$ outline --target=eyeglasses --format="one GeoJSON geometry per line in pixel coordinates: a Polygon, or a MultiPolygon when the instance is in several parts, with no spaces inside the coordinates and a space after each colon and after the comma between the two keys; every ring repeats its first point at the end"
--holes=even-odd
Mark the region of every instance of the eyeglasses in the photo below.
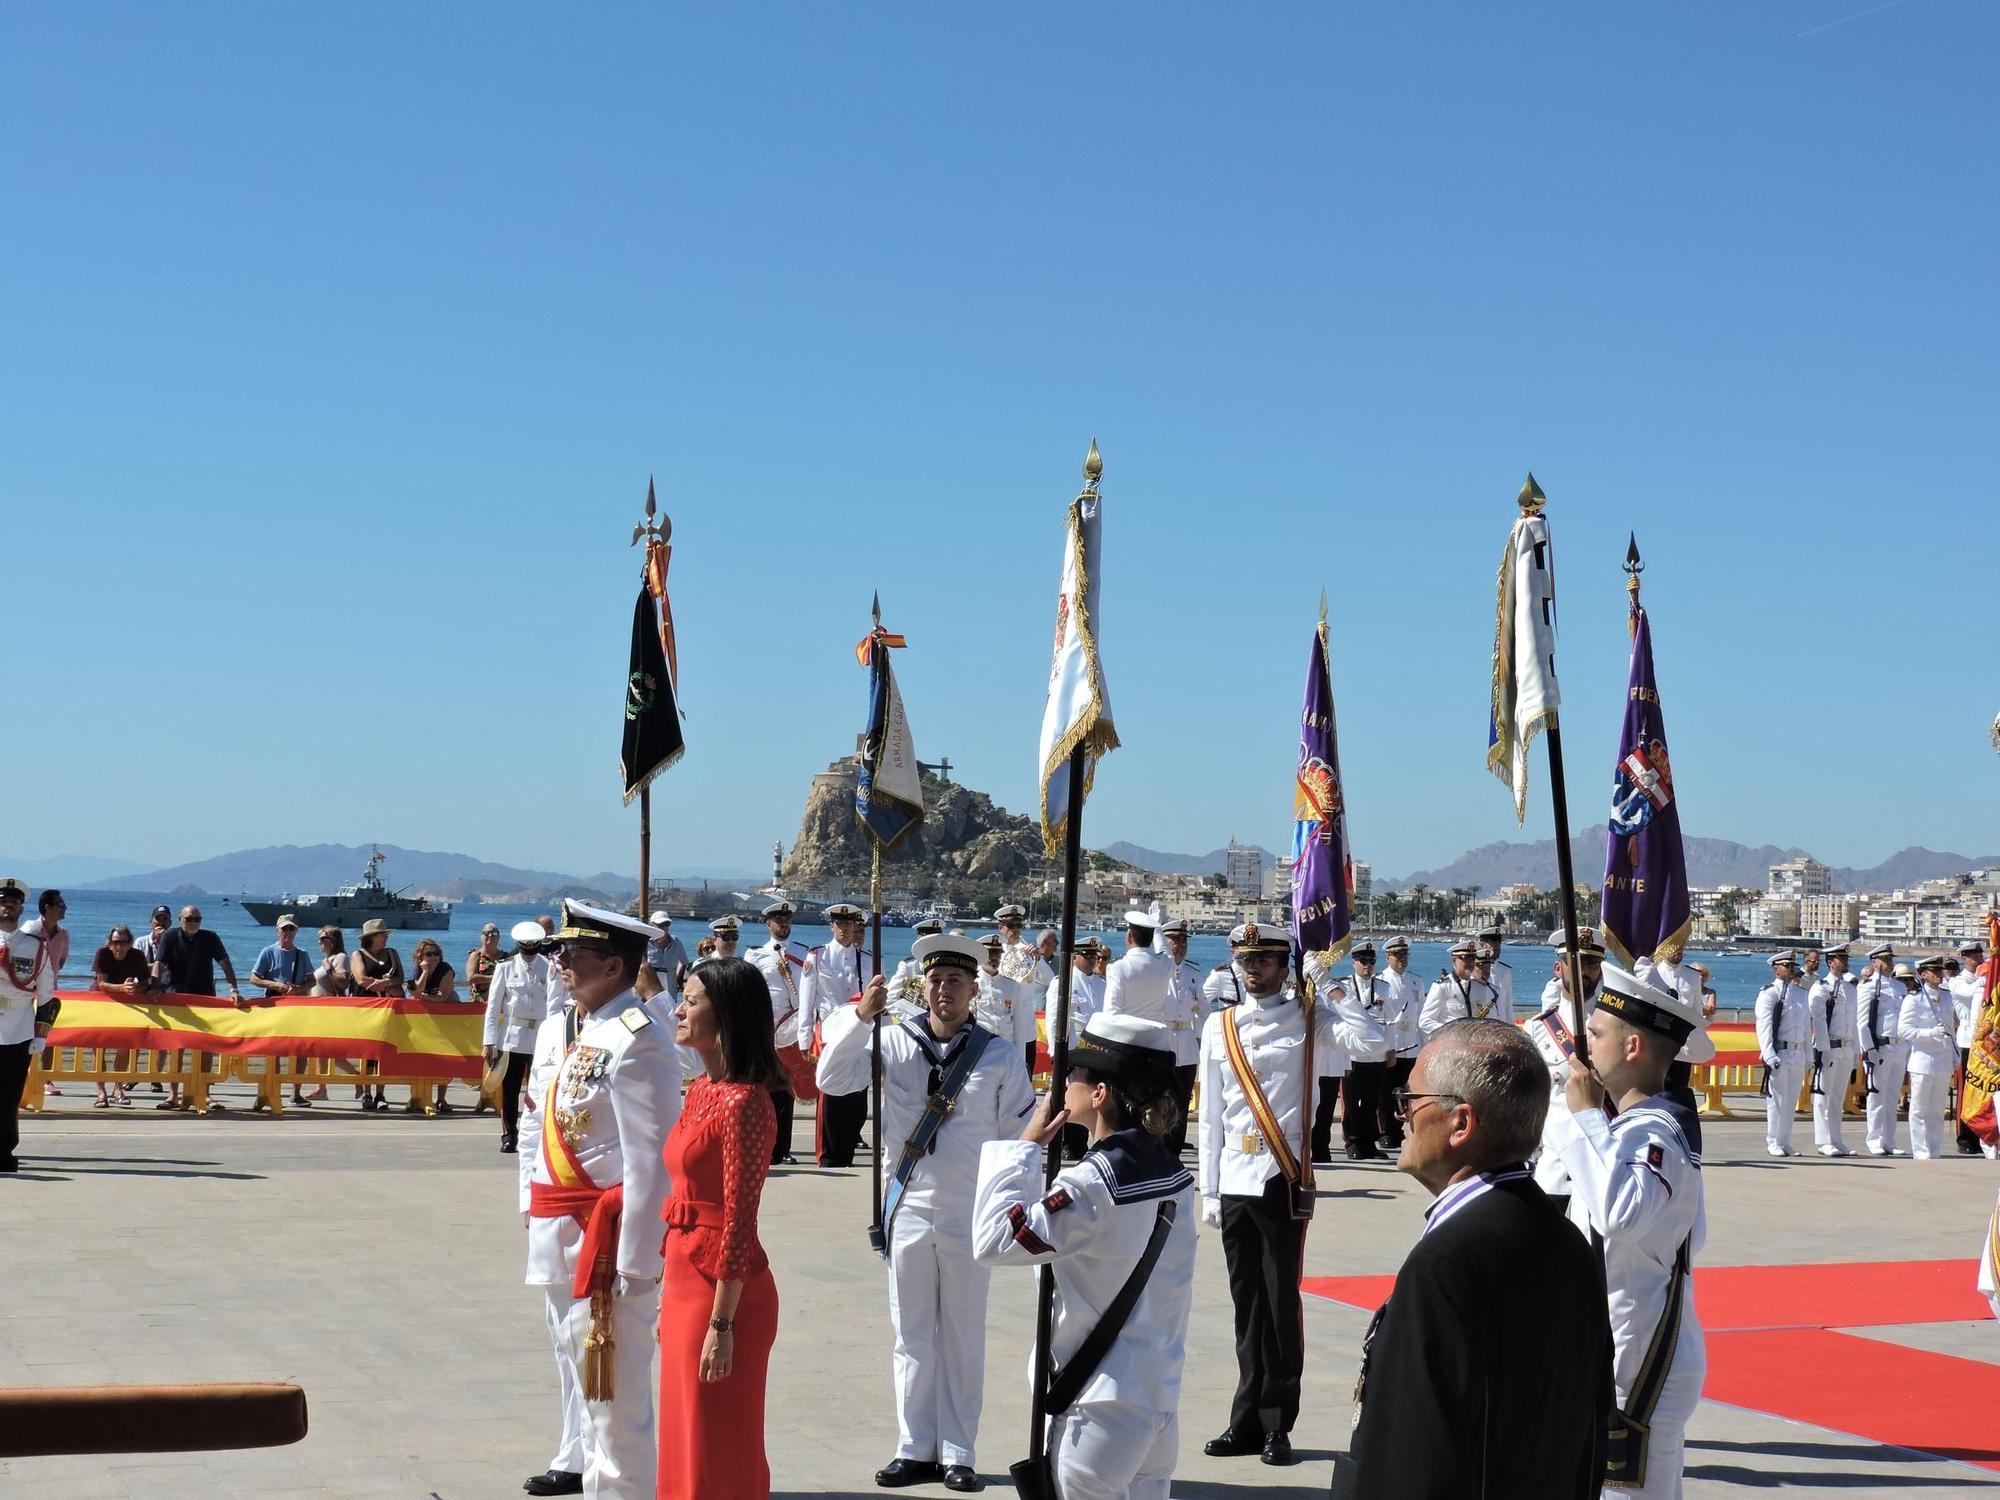
{"type": "Polygon", "coordinates": [[[1464,1103],[1462,1096],[1446,1093],[1414,1093],[1407,1088],[1399,1086],[1391,1090],[1390,1094],[1396,1118],[1407,1122],[1410,1118],[1412,1104],[1427,1099],[1438,1100],[1449,1099],[1459,1103],[1464,1103]]]}

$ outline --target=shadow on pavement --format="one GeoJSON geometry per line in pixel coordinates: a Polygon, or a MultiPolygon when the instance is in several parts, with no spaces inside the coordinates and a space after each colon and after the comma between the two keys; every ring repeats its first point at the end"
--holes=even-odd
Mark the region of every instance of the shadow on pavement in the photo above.
{"type": "MultiPolygon", "coordinates": [[[[1930,1452],[1879,1444],[1795,1441],[1758,1442],[1697,1439],[1686,1442],[1687,1449],[1783,1456],[1832,1462],[1909,1463],[1934,1462],[1937,1455],[1930,1452]]],[[[1990,1460],[2000,1455],[1970,1450],[1938,1451],[1938,1455],[1975,1460],[1990,1460]]]]}
{"type": "MultiPolygon", "coordinates": [[[[95,1175],[119,1175],[173,1178],[194,1178],[235,1181],[266,1181],[264,1174],[232,1171],[202,1170],[216,1165],[210,1162],[136,1158],[98,1160],[81,1158],[59,1159],[59,1170],[66,1174],[95,1175]]],[[[37,1175],[25,1169],[20,1175],[37,1175]]],[[[44,1180],[69,1180],[46,1176],[44,1180]]]]}
{"type": "Polygon", "coordinates": [[[1891,1489],[1948,1488],[1963,1490],[1970,1481],[1966,1475],[1917,1476],[1908,1474],[1872,1475],[1821,1471],[1756,1471],[1731,1465],[1689,1465],[1684,1472],[1685,1479],[1710,1481],[1758,1489],[1796,1486],[1807,1492],[1869,1488],[1891,1489]]]}

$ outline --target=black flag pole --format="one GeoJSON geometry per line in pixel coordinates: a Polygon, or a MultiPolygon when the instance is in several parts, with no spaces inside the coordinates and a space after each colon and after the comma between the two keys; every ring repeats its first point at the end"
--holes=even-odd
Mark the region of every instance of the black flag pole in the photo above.
{"type": "MultiPolygon", "coordinates": [[[[882,1125],[883,1072],[881,1054],[882,1016],[878,1015],[871,1025],[871,1151],[872,1219],[869,1233],[871,1245],[881,1253],[887,1254],[883,1212],[884,1203],[881,1170],[883,1162],[882,1125]]],[[[871,890],[872,958],[877,977],[882,975],[881,847],[874,844],[871,868],[871,890]]],[[[861,967],[857,955],[857,976],[861,967]]]]}
{"type": "MultiPolygon", "coordinates": [[[[1066,1085],[1070,999],[1080,874],[1082,813],[1087,745],[1079,744],[1072,752],[1067,766],[1068,790],[1059,958],[1055,1007],[1048,1021],[1051,1115],[1058,1111],[1060,1094],[1066,1085]]],[[[1035,1376],[1032,1384],[1030,1458],[1039,1460],[1046,1452],[1047,1395],[1049,1380],[1055,1283],[1052,1266],[1044,1265],[1039,1269],[1035,1342],[1035,1376]]],[[[1052,1187],[1062,1165],[1062,1141],[1060,1133],[1048,1148],[1044,1168],[1045,1187],[1052,1187]]]]}

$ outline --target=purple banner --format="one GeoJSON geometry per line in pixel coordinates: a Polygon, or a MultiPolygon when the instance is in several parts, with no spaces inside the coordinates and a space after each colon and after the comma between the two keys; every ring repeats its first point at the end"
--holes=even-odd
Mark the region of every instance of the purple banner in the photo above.
{"type": "Polygon", "coordinates": [[[1302,710],[1298,769],[1296,778],[1292,884],[1293,932],[1302,953],[1330,953],[1329,963],[1346,954],[1351,932],[1350,891],[1351,873],[1333,701],[1328,670],[1324,620],[1314,634],[1302,710]]]}
{"type": "Polygon", "coordinates": [[[1634,631],[1626,708],[1615,770],[1602,901],[1602,935],[1609,955],[1627,967],[1646,955],[1663,961],[1679,957],[1689,936],[1690,903],[1680,818],[1654,670],[1648,617],[1643,607],[1633,606],[1634,631]]]}

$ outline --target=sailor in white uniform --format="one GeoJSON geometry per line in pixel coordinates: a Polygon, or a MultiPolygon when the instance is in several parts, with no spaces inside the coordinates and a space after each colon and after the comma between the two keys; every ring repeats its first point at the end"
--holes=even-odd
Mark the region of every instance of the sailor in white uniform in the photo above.
{"type": "Polygon", "coordinates": [[[1130,1015],[1171,1027],[1175,962],[1165,953],[1155,948],[1155,936],[1161,921],[1157,903],[1149,910],[1128,910],[1125,914],[1125,953],[1110,964],[1106,974],[1101,1012],[1105,1015],[1130,1015]]]}
{"type": "Polygon", "coordinates": [[[1489,970],[1483,977],[1495,990],[1498,996],[1493,1013],[1498,1018],[1511,1021],[1516,1020],[1513,966],[1501,957],[1503,937],[1500,927],[1493,925],[1476,935],[1479,941],[1488,951],[1490,962],[1489,970]]]}
{"type": "Polygon", "coordinates": [[[1188,959],[1188,927],[1184,920],[1165,921],[1158,932],[1158,943],[1174,964],[1170,986],[1169,1021],[1175,1040],[1176,1101],[1180,1118],[1165,1137],[1169,1151],[1178,1156],[1186,1147],[1191,1101],[1196,1077],[1202,1027],[1211,1008],[1205,993],[1205,977],[1200,967],[1188,959]]]}
{"type": "Polygon", "coordinates": [[[1344,979],[1334,979],[1330,970],[1321,976],[1315,958],[1307,959],[1308,977],[1314,980],[1321,1001],[1337,1008],[1342,1053],[1347,1066],[1343,1073],[1331,1073],[1328,1062],[1319,1063],[1319,1096],[1313,1124],[1313,1157],[1316,1162],[1332,1162],[1331,1137],[1335,1099],[1343,1095],[1341,1111],[1345,1155],[1351,1160],[1383,1160],[1379,1147],[1382,1089],[1393,1042],[1385,1014],[1395,991],[1374,973],[1375,947],[1364,939],[1350,948],[1351,973],[1344,979]]]}
{"type": "Polygon", "coordinates": [[[1947,1098],[1957,1067],[1955,1014],[1951,995],[1944,985],[1944,960],[1933,956],[1917,964],[1918,987],[1905,996],[1899,1008],[1896,1036],[1907,1047],[1910,1084],[1909,1113],[1912,1158],[1923,1160],[1934,1159],[1943,1153],[1946,1139],[1945,1118],[1947,1098]]]}
{"type": "MultiPolygon", "coordinates": [[[[847,902],[827,906],[825,913],[833,935],[829,942],[809,952],[800,979],[799,1041],[809,1056],[815,1055],[816,1037],[827,1018],[854,999],[876,972],[872,954],[863,946],[864,917],[860,908],[847,902]]],[[[865,1082],[850,1092],[829,1094],[822,1083],[815,1118],[815,1159],[820,1167],[851,1168],[867,1117],[868,1089],[865,1082]]]]}
{"type": "Polygon", "coordinates": [[[1572,1069],[1566,1083],[1561,1133],[1555,1143],[1573,1184],[1570,1217],[1588,1234],[1601,1238],[1614,1348],[1614,1376],[1619,1413],[1608,1454],[1607,1489],[1636,1500],[1677,1500],[1682,1493],[1686,1424],[1699,1402],[1706,1366],[1704,1343],[1691,1296],[1692,1265],[1706,1238],[1700,1155],[1688,1139],[1689,1111],[1663,1091],[1668,1066],[1685,1043],[1706,1038],[1698,1002],[1608,964],[1597,1005],[1586,1024],[1589,1070],[1572,1069]],[[1606,1118],[1607,1097],[1618,1113],[1606,1118]]]}
{"type": "MultiPolygon", "coordinates": [[[[920,964],[914,954],[900,960],[890,975],[889,986],[890,1001],[888,1014],[892,1020],[897,1021],[922,1017],[926,1012],[923,978],[920,964]]],[[[918,921],[912,930],[913,939],[939,934],[945,929],[940,918],[928,917],[918,921]]]]}
{"type": "Polygon", "coordinates": [[[526,1284],[543,1288],[565,1410],[582,1405],[580,1456],[571,1458],[569,1439],[548,1472],[523,1486],[532,1494],[569,1494],[651,1500],[656,1488],[657,1451],[652,1374],[662,1261],[661,1212],[670,1187],[661,1149],[682,1101],[680,1068],[673,1046],[632,988],[653,930],[637,918],[565,901],[561,959],[574,1005],[545,1019],[537,1032],[523,1124],[533,1148],[520,1152],[520,1205],[528,1231],[526,1284]],[[609,1391],[594,1385],[585,1345],[608,1339],[609,1391]]]}
{"type": "MultiPolygon", "coordinates": [[[[760,914],[766,924],[768,941],[750,950],[745,956],[766,981],[772,1010],[774,1046],[782,1053],[797,1049],[802,981],[808,950],[790,937],[795,911],[791,903],[781,899],[765,905],[760,914]]],[[[780,1080],[770,1090],[777,1126],[770,1157],[770,1165],[798,1166],[792,1147],[796,1100],[788,1081],[780,1080]]]]}
{"type": "Polygon", "coordinates": [[[1178,1451],[1178,1410],[1196,1257],[1194,1182],[1162,1139],[1176,1112],[1172,1029],[1141,1017],[1106,1013],[1093,1018],[1069,1056],[1070,1073],[1058,1109],[1053,1090],[1019,1139],[989,1142],[982,1150],[973,1230],[976,1255],[983,1265],[1054,1265],[1055,1296],[1050,1363],[1066,1377],[1051,1403],[1046,1446],[1062,1500],[1167,1500],[1178,1451]],[[1090,1369],[1072,1368],[1082,1346],[1144,1266],[1134,1301],[1105,1356],[1090,1369]],[[1084,1125],[1090,1143],[1085,1156],[1043,1189],[1043,1152],[1069,1120],[1084,1125]]]}
{"type": "Polygon", "coordinates": [[[1000,974],[999,963],[1004,951],[1004,941],[995,933],[978,940],[982,957],[975,1016],[979,1022],[1003,1041],[1013,1044],[1021,1054],[1025,1070],[1032,1079],[1037,1040],[1035,1007],[1031,998],[1017,983],[1000,974]]]}
{"type": "Polygon", "coordinates": [[[1026,987],[1029,993],[1040,996],[1055,977],[1054,968],[1044,957],[1038,944],[1026,941],[1024,928],[1027,912],[1019,904],[1008,903],[998,908],[991,916],[1005,944],[1001,967],[1003,975],[1026,987]]]}
{"type": "Polygon", "coordinates": [[[49,962],[46,948],[40,936],[22,930],[19,921],[28,890],[22,881],[10,878],[0,881],[0,1173],[18,1172],[18,1110],[34,1058],[46,1050],[50,1023],[38,1017],[37,1010],[48,1005],[54,994],[56,965],[49,962]]]}
{"type": "Polygon", "coordinates": [[[1393,1050],[1386,1066],[1383,1087],[1382,1147],[1392,1156],[1399,1149],[1403,1138],[1403,1125],[1394,1108],[1394,1089],[1405,1087],[1425,1038],[1420,1022],[1426,990],[1409,967],[1410,943],[1401,935],[1390,938],[1383,949],[1387,967],[1381,977],[1392,989],[1392,997],[1385,1007],[1385,1021],[1390,1029],[1393,1050]]]}
{"type": "MultiPolygon", "coordinates": [[[[982,1400],[989,1271],[973,1259],[972,1210],[982,1145],[1017,1136],[1034,1109],[1034,1095],[1018,1051],[974,1022],[980,949],[958,933],[919,938],[914,951],[924,970],[928,1012],[922,1019],[881,1025],[884,1216],[899,1440],[895,1459],[874,1477],[883,1488],[940,1482],[955,1490],[977,1489],[975,1447],[982,1400]]],[[[866,1089],[870,1075],[871,1038],[888,999],[886,981],[876,977],[856,1003],[837,1007],[823,1024],[824,1047],[818,1066],[818,1083],[825,1092],[866,1089]]]]}
{"type": "Polygon", "coordinates": [[[1857,985],[1857,1039],[1861,1052],[1865,1080],[1866,1146],[1871,1156],[1894,1156],[1900,1154],[1895,1142],[1909,1047],[1896,1036],[1906,986],[1894,974],[1895,953],[1891,944],[1883,943],[1869,949],[1869,967],[1857,985]]]}
{"type": "MultiPolygon", "coordinates": [[[[1556,972],[1541,990],[1538,1013],[1526,1022],[1523,1030],[1549,1068],[1551,1080],[1550,1110],[1544,1121],[1542,1143],[1534,1163],[1534,1178],[1544,1192],[1560,1199],[1571,1192],[1568,1174],[1554,1143],[1565,1126],[1564,1090],[1577,1050],[1575,1014],[1568,997],[1567,969],[1560,950],[1555,959],[1556,972]]],[[[1579,928],[1579,955],[1584,987],[1583,1015],[1586,1023],[1596,1004],[1603,982],[1605,952],[1594,928],[1579,928]]]]}
{"type": "MultiPolygon", "coordinates": [[[[1963,1071],[1967,1066],[1978,1019],[1985,1005],[1984,983],[1978,971],[1986,959],[1984,944],[1974,939],[1958,943],[1960,971],[1948,977],[1946,986],[1953,997],[1957,1023],[1955,1036],[1962,1089],[1963,1071]]],[[[1982,1144],[1977,1136],[1966,1124],[1962,1107],[1956,1129],[1957,1149],[1961,1154],[1974,1155],[1982,1153],[1982,1144]]],[[[1984,1153],[1990,1156],[1995,1152],[1988,1147],[1984,1153]]]]}
{"type": "Polygon", "coordinates": [[[504,1053],[507,1059],[502,1085],[501,1153],[512,1154],[517,1150],[520,1103],[540,1026],[549,1014],[549,960],[539,952],[547,936],[535,921],[516,922],[510,934],[516,950],[494,969],[489,986],[483,1028],[483,1050],[489,1067],[504,1053]]]}
{"type": "Polygon", "coordinates": [[[1309,1138],[1318,1078],[1328,1067],[1321,1057],[1336,1055],[1344,1072],[1337,1007],[1319,1004],[1308,1015],[1287,978],[1292,946],[1283,927],[1251,922],[1236,927],[1230,939],[1245,988],[1245,999],[1208,1017],[1199,1064],[1199,1183],[1204,1221],[1221,1228],[1235,1319],[1239,1380],[1226,1429],[1204,1447],[1209,1457],[1258,1453],[1268,1465],[1294,1462],[1289,1436],[1298,1414],[1303,1342],[1299,1279],[1304,1237],[1299,1211],[1309,1212],[1312,1184],[1309,1138]]]}
{"type": "Polygon", "coordinates": [[[1755,998],[1755,1018],[1758,1047],[1766,1071],[1765,1098],[1767,1153],[1774,1157],[1791,1157],[1800,1154],[1791,1144],[1793,1125],[1805,1076],[1810,1034],[1808,996],[1797,980],[1799,970],[1794,954],[1780,951],[1769,958],[1775,977],[1755,998]]]}
{"type": "Polygon", "coordinates": [[[1481,946],[1472,939],[1461,939],[1449,949],[1451,971],[1429,987],[1419,1018],[1419,1025],[1425,1039],[1453,1020],[1486,1018],[1498,1015],[1499,992],[1492,984],[1477,977],[1474,971],[1474,963],[1481,946]]]}
{"type": "MultiPolygon", "coordinates": [[[[1089,1017],[1104,1008],[1105,980],[1095,972],[1095,964],[1101,946],[1095,938],[1086,937],[1075,941],[1070,978],[1068,1036],[1072,1045],[1080,1034],[1089,1017]]],[[[1058,982],[1052,978],[1045,989],[1043,1010],[1045,1026],[1052,1026],[1057,1008],[1058,982]]]]}
{"type": "Polygon", "coordinates": [[[1843,1138],[1845,1102],[1856,1053],[1857,991],[1849,972],[1849,948],[1845,942],[1825,947],[1826,972],[1809,990],[1810,1041],[1814,1065],[1815,1089],[1813,1097],[1815,1146],[1821,1156],[1842,1157],[1850,1155],[1843,1138]]]}

